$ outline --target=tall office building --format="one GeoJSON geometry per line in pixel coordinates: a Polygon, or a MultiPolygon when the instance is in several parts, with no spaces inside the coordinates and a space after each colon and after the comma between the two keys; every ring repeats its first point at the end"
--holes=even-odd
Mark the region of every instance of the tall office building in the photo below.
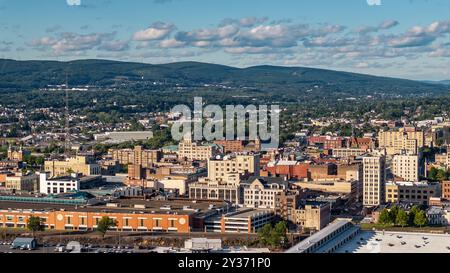
{"type": "Polygon", "coordinates": [[[405,151],[409,154],[417,154],[420,148],[424,147],[425,143],[425,139],[424,132],[413,128],[402,128],[397,131],[380,131],[378,135],[379,147],[381,148],[385,148],[388,155],[400,154],[405,151]]]}
{"type": "Polygon", "coordinates": [[[385,169],[385,157],[381,156],[373,156],[369,157],[363,157],[363,202],[364,206],[369,207],[381,205],[385,202],[385,180],[386,176],[385,169]]]}
{"type": "Polygon", "coordinates": [[[415,155],[394,155],[392,163],[392,172],[395,176],[403,179],[409,182],[415,182],[419,181],[419,156],[415,155]]]}

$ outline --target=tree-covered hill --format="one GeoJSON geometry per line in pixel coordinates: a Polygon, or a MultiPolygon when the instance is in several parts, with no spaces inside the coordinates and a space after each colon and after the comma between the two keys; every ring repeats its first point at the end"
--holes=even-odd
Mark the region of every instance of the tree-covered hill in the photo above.
{"type": "Polygon", "coordinates": [[[193,62],[184,62],[158,65],[102,60],[82,60],[66,62],[48,61],[18,61],[6,59],[0,59],[0,90],[4,92],[25,91],[64,83],[67,77],[71,86],[87,85],[93,85],[101,87],[122,86],[131,86],[135,88],[145,89],[149,83],[162,83],[161,86],[167,85],[192,87],[210,85],[222,86],[245,90],[252,90],[267,93],[267,95],[289,94],[306,97],[310,94],[352,96],[380,95],[389,96],[410,96],[437,94],[447,94],[450,90],[449,86],[432,84],[414,81],[319,69],[298,67],[256,66],[243,69],[221,65],[193,62]]]}

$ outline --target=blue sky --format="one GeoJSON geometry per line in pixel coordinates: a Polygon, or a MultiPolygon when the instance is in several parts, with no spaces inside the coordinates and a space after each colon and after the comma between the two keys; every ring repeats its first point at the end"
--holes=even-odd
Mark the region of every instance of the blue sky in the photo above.
{"type": "Polygon", "coordinates": [[[446,0],[0,0],[0,58],[65,60],[95,58],[158,63],[181,61],[201,61],[243,67],[262,64],[315,67],[405,78],[435,80],[450,79],[450,1],[446,0]],[[367,1],[380,1],[380,5],[369,5],[367,1]]]}

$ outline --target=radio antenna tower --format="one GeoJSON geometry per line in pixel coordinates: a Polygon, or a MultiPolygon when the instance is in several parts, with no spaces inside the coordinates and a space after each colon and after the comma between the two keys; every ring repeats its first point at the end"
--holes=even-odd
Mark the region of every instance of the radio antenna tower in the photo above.
{"type": "Polygon", "coordinates": [[[69,90],[68,79],[68,75],[66,72],[65,97],[65,151],[66,155],[69,155],[70,151],[70,134],[69,107],[69,90]]]}

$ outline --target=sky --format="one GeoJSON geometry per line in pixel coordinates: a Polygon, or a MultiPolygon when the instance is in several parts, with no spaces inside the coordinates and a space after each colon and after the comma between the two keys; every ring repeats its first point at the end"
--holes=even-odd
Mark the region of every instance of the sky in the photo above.
{"type": "Polygon", "coordinates": [[[0,57],[21,60],[57,60],[62,61],[94,58],[151,63],[165,63],[183,61],[199,61],[241,67],[260,65],[271,65],[312,67],[418,80],[450,80],[450,1],[446,0],[0,0],[0,57]]]}

